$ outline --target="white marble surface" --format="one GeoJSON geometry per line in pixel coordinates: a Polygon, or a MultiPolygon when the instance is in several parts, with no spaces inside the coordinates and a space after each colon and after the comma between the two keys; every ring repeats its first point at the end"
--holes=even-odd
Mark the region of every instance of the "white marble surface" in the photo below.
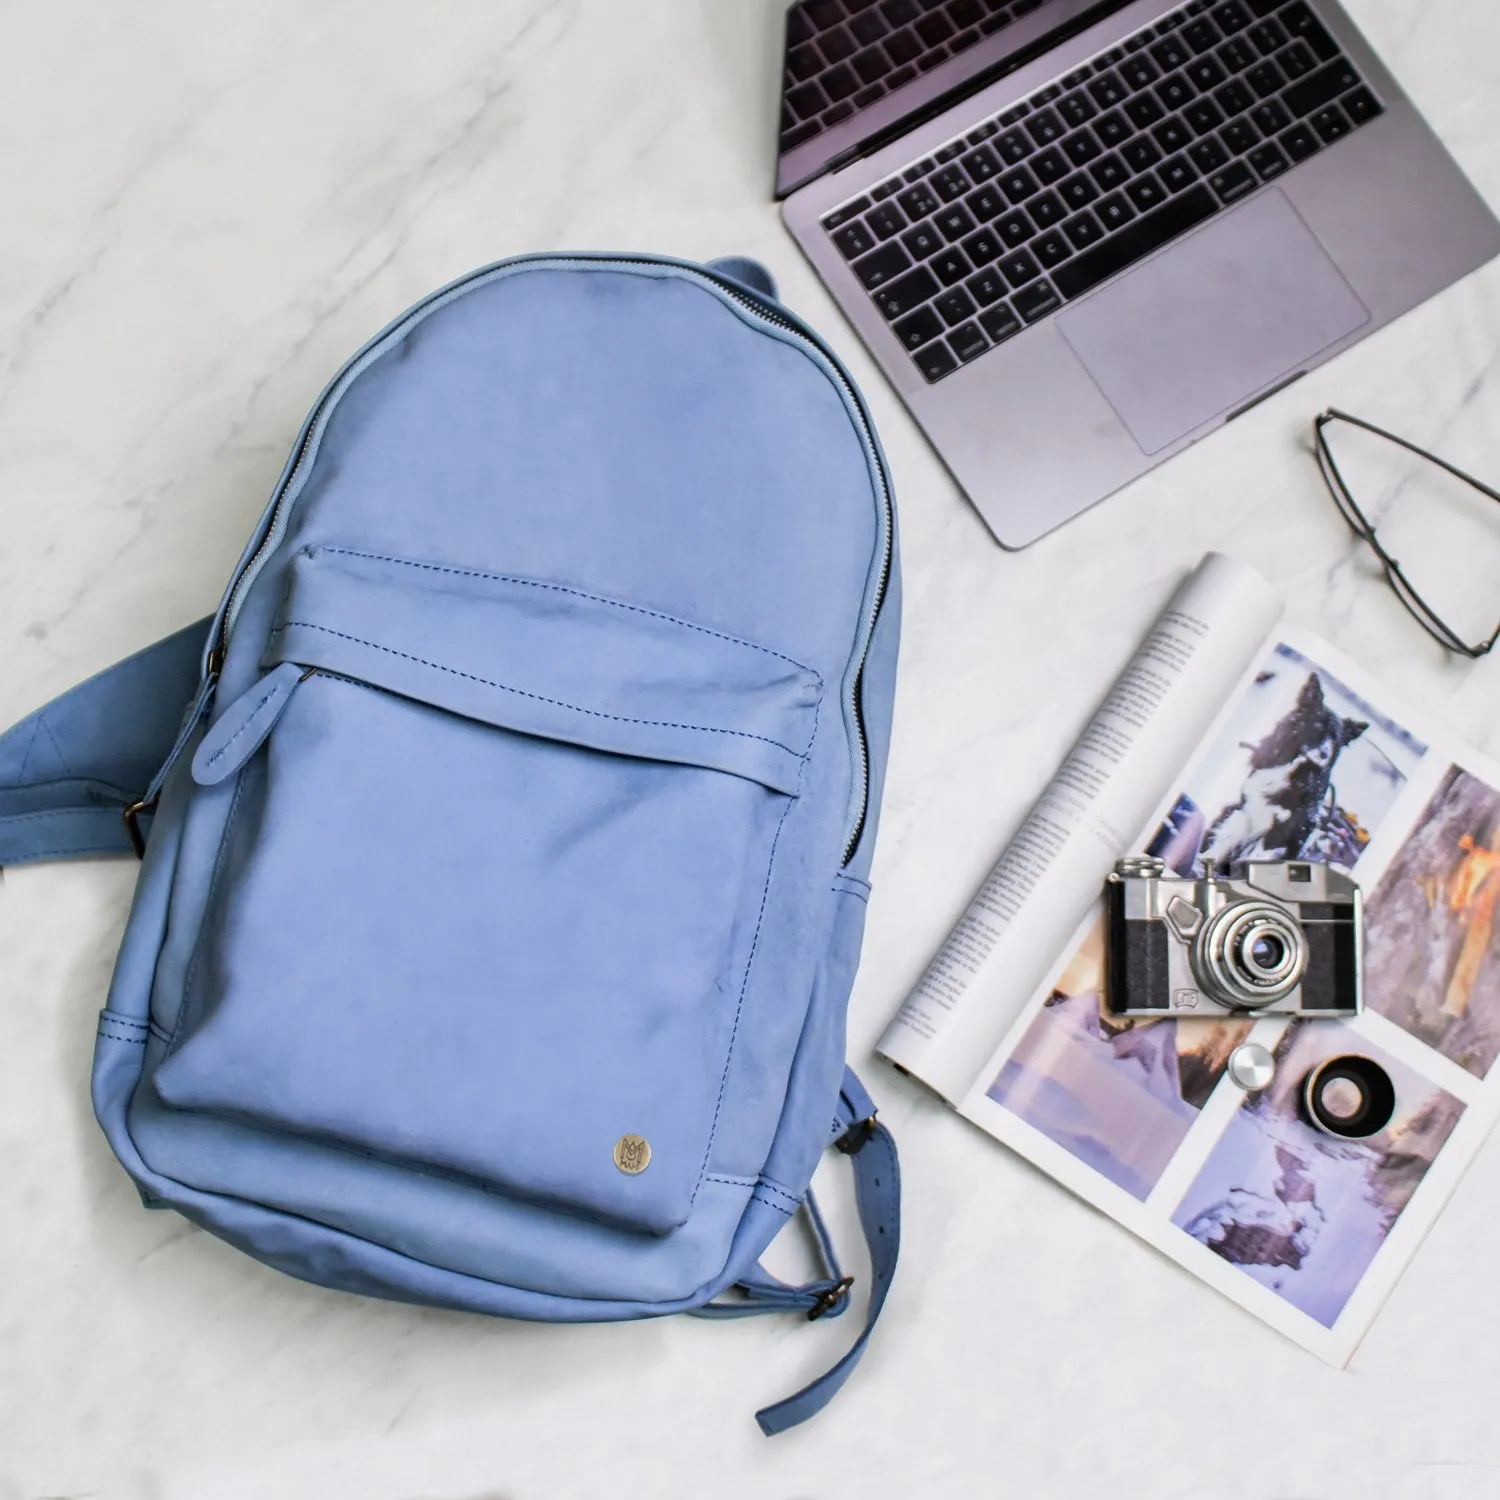
{"type": "MultiPolygon", "coordinates": [[[[776,0],[261,0],[53,1],[0,6],[0,722],[212,606],[310,400],[346,353],[422,292],[484,260],[548,247],[758,254],[864,380],[900,486],[908,603],[898,718],[869,934],[851,1018],[853,1056],[869,1046],[1179,572],[1210,546],[1234,552],[1285,585],[1292,611],[1484,748],[1500,752],[1500,658],[1473,667],[1443,658],[1391,601],[1336,518],[1306,455],[1306,419],[1329,401],[1390,422],[1500,476],[1500,266],[1493,266],[1023,555],[995,549],[794,250],[769,199],[780,7],[776,0]]],[[[269,1272],[172,1216],[145,1214],[92,1122],[86,1089],[92,1034],[135,870],[117,862],[10,871],[0,892],[0,1500],[86,1495],[134,1500],[523,1500],[610,1495],[1139,1497],[1143,1500],[1466,1500],[1500,1494],[1500,1291],[1493,1248],[1500,1217],[1500,1144],[1491,1141],[1347,1374],[1326,1369],[1167,1264],[882,1068],[869,1070],[901,1143],[908,1186],[903,1269],[871,1353],[841,1399],[814,1425],[767,1443],[749,1412],[819,1370],[848,1329],[779,1322],[546,1329],[380,1305],[309,1288],[269,1272]]],[[[1492,203],[1500,201],[1500,17],[1491,0],[1350,0],[1352,9],[1492,203]]],[[[1475,600],[1493,599],[1500,535],[1455,546],[1396,502],[1411,552],[1473,563],[1475,600]]]]}

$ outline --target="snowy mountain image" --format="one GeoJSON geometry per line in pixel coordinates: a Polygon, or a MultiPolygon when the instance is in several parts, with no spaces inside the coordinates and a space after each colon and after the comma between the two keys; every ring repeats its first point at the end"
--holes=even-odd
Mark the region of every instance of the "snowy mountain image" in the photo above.
{"type": "Polygon", "coordinates": [[[1459,1119],[1464,1105],[1445,1091],[1336,1023],[1296,1023],[1289,1028],[1278,1045],[1276,1081],[1261,1094],[1249,1096],[1231,1121],[1172,1217],[1176,1226],[1325,1326],[1332,1327],[1459,1119]],[[1302,1118],[1299,1100],[1303,1079],[1324,1058],[1353,1051],[1375,1058],[1397,1083],[1398,1109],[1390,1127],[1366,1141],[1343,1141],[1322,1134],[1302,1118]]]}

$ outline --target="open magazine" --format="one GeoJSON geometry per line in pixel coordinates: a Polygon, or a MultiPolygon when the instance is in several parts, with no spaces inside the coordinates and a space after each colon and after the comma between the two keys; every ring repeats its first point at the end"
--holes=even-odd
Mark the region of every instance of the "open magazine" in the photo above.
{"type": "Polygon", "coordinates": [[[1427,726],[1327,644],[1279,624],[1280,602],[1263,578],[1213,553],[1180,588],[879,1043],[886,1057],[936,1090],[965,1116],[1241,1305],[1334,1364],[1344,1365],[1488,1131],[1500,1101],[1500,937],[1500,768],[1427,726]],[[1363,1013],[1354,1019],[1118,1017],[1103,1004],[1105,878],[1123,854],[1155,854],[1183,878],[1221,873],[1236,860],[1324,861],[1351,872],[1364,898],[1363,1013]],[[1344,1140],[1317,1131],[1302,1114],[1301,1083],[1321,1060],[1350,1052],[1376,1060],[1396,1083],[1397,1107],[1389,1125],[1367,1140],[1344,1140]],[[1241,1088],[1226,1069],[1232,1052],[1247,1041],[1272,1050],[1275,1077],[1258,1091],[1241,1088]]]}

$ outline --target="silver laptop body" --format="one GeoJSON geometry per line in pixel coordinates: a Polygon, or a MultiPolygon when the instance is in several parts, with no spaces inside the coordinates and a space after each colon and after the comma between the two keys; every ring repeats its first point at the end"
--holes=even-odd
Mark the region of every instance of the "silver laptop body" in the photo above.
{"type": "Polygon", "coordinates": [[[787,226],[1000,544],[1021,548],[1500,253],[1500,225],[1340,6],[1329,0],[943,0],[803,0],[790,10],[780,187],[787,226]]]}

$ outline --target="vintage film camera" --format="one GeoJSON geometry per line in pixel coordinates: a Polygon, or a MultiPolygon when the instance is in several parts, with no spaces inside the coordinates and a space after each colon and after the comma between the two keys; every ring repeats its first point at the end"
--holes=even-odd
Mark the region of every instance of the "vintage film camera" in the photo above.
{"type": "Polygon", "coordinates": [[[1225,878],[1186,879],[1168,875],[1162,860],[1147,857],[1120,860],[1107,882],[1108,934],[1107,1000],[1111,1010],[1125,1016],[1193,1015],[1218,1017],[1248,1013],[1316,1017],[1350,1017],[1360,1013],[1362,922],[1360,890],[1348,876],[1325,865],[1307,862],[1247,862],[1233,865],[1225,878]]]}
{"type": "MultiPolygon", "coordinates": [[[[1306,1019],[1356,1017],[1361,1009],[1362,913],[1360,888],[1342,872],[1311,862],[1246,862],[1234,865],[1224,878],[1186,879],[1168,875],[1162,859],[1143,857],[1120,860],[1107,881],[1107,939],[1106,1000],[1114,1014],[1130,1017],[1278,1015],[1306,1019]]],[[[1390,1074],[1370,1057],[1346,1054],[1326,1059],[1301,1083],[1300,1098],[1305,1119],[1319,1131],[1351,1141],[1374,1136],[1388,1124],[1398,1103],[1390,1074]]],[[[1265,1047],[1242,1046],[1230,1062],[1230,1074],[1248,1091],[1266,1086],[1273,1075],[1272,1055],[1265,1047]]]]}

